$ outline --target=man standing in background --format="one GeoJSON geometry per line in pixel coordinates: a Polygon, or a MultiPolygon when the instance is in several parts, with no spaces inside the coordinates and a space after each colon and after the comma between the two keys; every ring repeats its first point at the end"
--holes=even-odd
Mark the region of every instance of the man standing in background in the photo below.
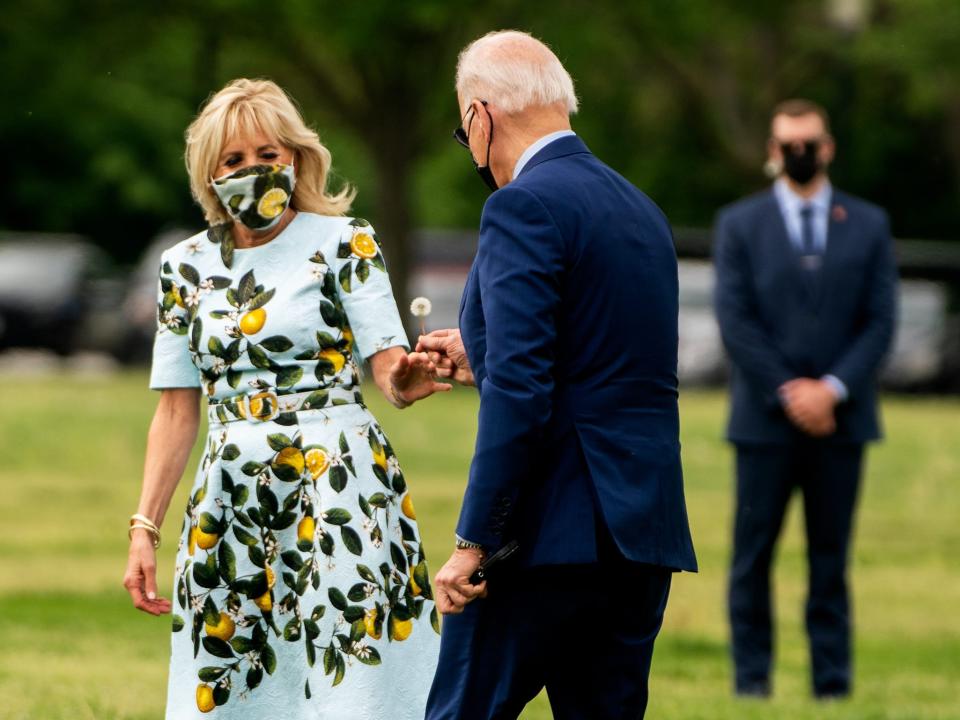
{"type": "Polygon", "coordinates": [[[774,109],[768,150],[770,166],[780,175],[772,188],[720,210],[715,227],[716,309],[722,336],[732,364],[732,401],[727,437],[736,447],[736,509],[729,600],[737,694],[768,697],[773,653],[770,571],[774,549],[792,491],[798,487],[803,494],[809,573],[806,624],[811,648],[814,696],[823,699],[847,696],[851,689],[851,625],[846,566],[865,443],[880,438],[876,391],[877,376],[893,335],[897,274],[887,214],[880,208],[834,189],[826,173],[835,151],[826,110],[807,100],[789,100],[774,109]]]}

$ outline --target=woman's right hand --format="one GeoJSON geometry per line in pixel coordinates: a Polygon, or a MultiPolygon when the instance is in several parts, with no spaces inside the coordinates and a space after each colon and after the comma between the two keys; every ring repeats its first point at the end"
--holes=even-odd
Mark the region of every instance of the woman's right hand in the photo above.
{"type": "Polygon", "coordinates": [[[158,597],[156,579],[156,553],[151,536],[144,530],[134,530],[130,544],[128,563],[123,583],[130,595],[136,608],[155,616],[171,612],[171,603],[169,599],[158,597]]]}

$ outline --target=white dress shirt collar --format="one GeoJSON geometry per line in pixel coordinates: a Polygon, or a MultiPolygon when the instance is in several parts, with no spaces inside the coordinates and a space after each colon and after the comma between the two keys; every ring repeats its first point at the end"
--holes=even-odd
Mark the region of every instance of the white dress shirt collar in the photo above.
{"type": "Polygon", "coordinates": [[[576,135],[572,130],[561,130],[543,136],[530,145],[521,155],[516,164],[513,173],[512,179],[516,179],[522,170],[531,159],[535,155],[542,149],[555,140],[564,137],[576,135]]]}
{"type": "Polygon", "coordinates": [[[816,212],[824,212],[828,210],[832,192],[832,185],[827,179],[814,195],[808,198],[803,198],[791,189],[786,179],[782,177],[774,183],[774,191],[778,200],[787,211],[798,216],[802,208],[810,204],[816,212]]]}

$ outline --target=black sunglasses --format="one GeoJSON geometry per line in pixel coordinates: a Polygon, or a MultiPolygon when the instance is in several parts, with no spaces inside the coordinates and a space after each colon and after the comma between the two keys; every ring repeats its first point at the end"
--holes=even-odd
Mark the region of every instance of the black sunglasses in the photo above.
{"type": "MultiPolygon", "coordinates": [[[[469,150],[469,133],[474,118],[471,117],[466,129],[464,129],[463,124],[469,114],[475,110],[471,104],[471,106],[463,117],[459,126],[453,131],[453,137],[458,144],[469,150]]],[[[488,103],[484,100],[479,100],[485,109],[488,103]]],[[[492,139],[492,124],[491,126],[491,141],[492,139]]]]}

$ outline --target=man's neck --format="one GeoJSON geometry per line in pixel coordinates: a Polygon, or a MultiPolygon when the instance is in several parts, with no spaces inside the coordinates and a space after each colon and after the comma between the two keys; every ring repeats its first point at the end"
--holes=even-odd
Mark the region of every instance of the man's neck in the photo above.
{"type": "Polygon", "coordinates": [[[809,182],[803,185],[799,184],[788,176],[784,176],[788,188],[795,194],[806,200],[808,200],[816,195],[824,186],[828,181],[828,177],[826,173],[820,173],[809,182]]]}
{"type": "Polygon", "coordinates": [[[498,154],[499,166],[494,169],[498,183],[502,186],[512,180],[514,167],[527,148],[541,138],[552,133],[571,129],[569,119],[565,117],[561,119],[550,118],[548,122],[526,123],[512,128],[502,136],[504,141],[504,146],[498,154]]]}

